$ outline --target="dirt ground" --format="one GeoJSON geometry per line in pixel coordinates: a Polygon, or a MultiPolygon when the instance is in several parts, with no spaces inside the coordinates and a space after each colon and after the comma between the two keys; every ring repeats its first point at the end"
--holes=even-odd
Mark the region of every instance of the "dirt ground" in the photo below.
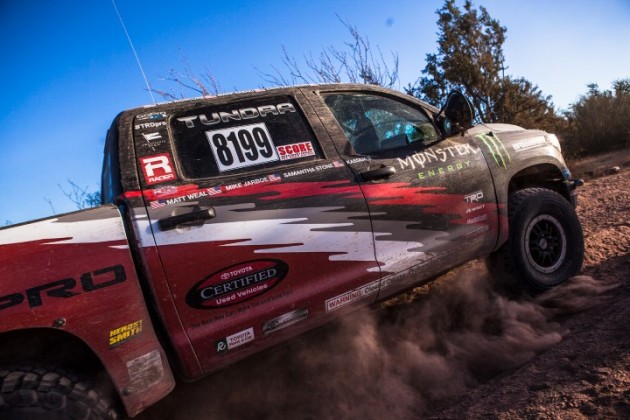
{"type": "MultiPolygon", "coordinates": [[[[630,169],[624,168],[616,174],[589,180],[580,190],[578,211],[584,230],[586,245],[586,257],[582,273],[590,277],[579,277],[575,280],[591,279],[606,292],[590,294],[595,298],[593,306],[576,314],[564,314],[557,319],[564,333],[562,341],[543,352],[514,371],[506,372],[469,391],[465,395],[438,406],[426,414],[426,418],[530,418],[535,419],[630,418],[630,169]]],[[[562,297],[577,296],[564,290],[554,295],[557,304],[562,305],[562,297]]],[[[580,281],[574,281],[569,287],[580,288],[580,281]]],[[[588,287],[582,287],[585,296],[589,294],[588,287]]]]}
{"type": "Polygon", "coordinates": [[[180,383],[172,394],[140,415],[140,419],[343,419],[418,418],[441,419],[486,418],[569,419],[594,418],[630,418],[630,193],[630,169],[622,164],[618,172],[602,170],[585,176],[592,176],[580,190],[578,211],[585,235],[586,255],[582,273],[564,285],[535,298],[506,289],[489,274],[483,261],[474,261],[441,277],[435,282],[382,305],[376,310],[362,310],[326,327],[258,355],[193,384],[180,383]]]}

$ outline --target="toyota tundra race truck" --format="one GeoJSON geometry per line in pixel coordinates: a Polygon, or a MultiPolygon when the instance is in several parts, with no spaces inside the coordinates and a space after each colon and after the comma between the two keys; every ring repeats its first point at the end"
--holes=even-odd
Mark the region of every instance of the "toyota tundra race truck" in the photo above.
{"type": "Polygon", "coordinates": [[[301,86],[254,91],[147,106],[119,113],[106,136],[102,177],[103,206],[0,229],[0,418],[113,418],[125,414],[132,417],[168,394],[175,385],[173,370],[185,381],[192,381],[364,305],[372,304],[415,286],[469,260],[497,253],[506,257],[511,270],[532,292],[541,292],[563,282],[580,270],[583,258],[583,234],[575,212],[577,180],[572,179],[555,135],[505,124],[474,124],[471,104],[458,92],[451,93],[442,111],[405,94],[373,86],[344,84],[301,86]]]}

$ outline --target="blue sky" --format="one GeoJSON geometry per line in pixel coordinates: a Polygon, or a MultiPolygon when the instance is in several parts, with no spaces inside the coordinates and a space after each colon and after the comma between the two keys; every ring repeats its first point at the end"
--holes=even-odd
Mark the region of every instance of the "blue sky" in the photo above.
{"type": "MultiPolygon", "coordinates": [[[[75,210],[72,203],[64,197],[58,185],[66,186],[69,179],[92,190],[98,189],[104,140],[109,125],[119,111],[152,102],[110,0],[61,0],[55,1],[21,0],[0,0],[0,43],[2,94],[0,105],[0,226],[7,220],[16,223],[53,214],[48,198],[57,213],[75,210]]],[[[443,0],[405,1],[324,1],[202,1],[192,0],[166,1],[116,0],[151,84],[161,89],[176,88],[160,80],[171,68],[182,69],[181,58],[184,54],[195,72],[209,67],[224,91],[251,89],[265,84],[255,68],[265,71],[279,65],[283,45],[298,58],[310,52],[316,55],[327,45],[341,47],[350,37],[336,15],[355,26],[387,55],[391,50],[399,54],[401,88],[416,79],[425,65],[425,55],[436,51],[436,10],[442,6],[443,0]]],[[[552,95],[555,106],[565,109],[586,91],[587,83],[596,83],[607,89],[613,80],[630,77],[630,0],[557,0],[553,1],[477,0],[474,5],[482,5],[508,29],[504,50],[509,74],[524,77],[538,85],[545,95],[552,95]]]]}

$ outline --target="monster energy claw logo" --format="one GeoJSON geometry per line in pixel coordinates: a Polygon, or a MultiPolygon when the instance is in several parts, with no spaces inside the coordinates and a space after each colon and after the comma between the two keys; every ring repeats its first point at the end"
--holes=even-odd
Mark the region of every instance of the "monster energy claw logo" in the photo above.
{"type": "Polygon", "coordinates": [[[499,138],[492,133],[487,134],[479,134],[475,136],[482,141],[487,148],[496,163],[500,167],[507,168],[507,163],[511,163],[511,158],[508,152],[499,138]]]}

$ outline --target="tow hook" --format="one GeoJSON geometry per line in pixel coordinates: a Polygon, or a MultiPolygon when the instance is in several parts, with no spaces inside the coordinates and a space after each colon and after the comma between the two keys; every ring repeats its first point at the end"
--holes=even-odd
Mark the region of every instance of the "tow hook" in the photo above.
{"type": "Polygon", "coordinates": [[[577,206],[577,195],[576,188],[580,187],[584,185],[583,179],[567,179],[564,183],[570,202],[575,209],[577,206]]]}
{"type": "Polygon", "coordinates": [[[570,179],[568,180],[570,189],[573,190],[578,187],[580,187],[584,185],[584,180],[582,179],[570,179]]]}

